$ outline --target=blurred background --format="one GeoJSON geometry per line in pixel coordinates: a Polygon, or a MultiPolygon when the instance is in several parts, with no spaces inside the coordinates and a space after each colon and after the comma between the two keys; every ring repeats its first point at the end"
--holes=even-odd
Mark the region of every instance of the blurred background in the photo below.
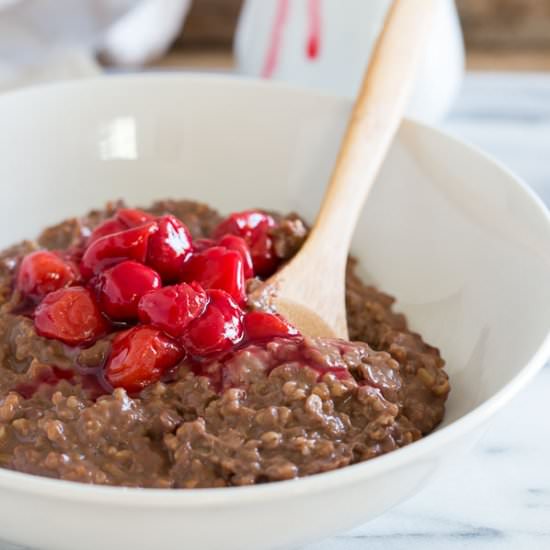
{"type": "MultiPolygon", "coordinates": [[[[541,70],[550,71],[550,0],[457,0],[456,3],[464,35],[467,68],[473,70],[515,70],[528,71],[541,70]]],[[[167,56],[160,60],[161,64],[169,66],[180,65],[196,67],[232,66],[231,45],[243,0],[195,0],[190,10],[185,26],[167,56]]]]}
{"type": "MultiPolygon", "coordinates": [[[[0,0],[0,90],[40,81],[83,76],[103,71],[161,68],[201,70],[233,70],[246,75],[268,77],[348,95],[353,95],[390,0],[0,0]]],[[[437,118],[446,110],[461,79],[463,62],[461,26],[465,48],[465,68],[476,71],[550,71],[550,0],[440,0],[426,71],[421,77],[424,83],[423,95],[431,94],[430,100],[441,103],[438,112],[428,113],[427,118],[437,118]],[[447,81],[445,89],[431,91],[432,86],[442,87],[441,80],[447,81]]]]}
{"type": "MultiPolygon", "coordinates": [[[[349,97],[354,97],[391,0],[0,0],[0,92],[46,82],[133,71],[208,71],[275,80],[349,97]]],[[[550,175],[540,160],[550,155],[550,0],[437,0],[434,21],[407,115],[444,128],[475,144],[504,161],[527,180],[546,202],[550,205],[550,175]]]]}

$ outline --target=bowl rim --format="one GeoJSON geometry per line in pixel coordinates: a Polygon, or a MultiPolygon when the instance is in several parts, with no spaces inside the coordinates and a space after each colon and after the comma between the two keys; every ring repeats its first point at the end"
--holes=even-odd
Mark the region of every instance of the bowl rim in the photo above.
{"type": "MultiPolygon", "coordinates": [[[[233,506],[236,498],[242,503],[284,499],[294,496],[315,494],[394,470],[425,456],[480,426],[507,403],[528,383],[550,358],[550,326],[545,337],[529,360],[508,383],[488,399],[464,415],[416,442],[381,456],[335,470],[291,480],[250,486],[195,489],[157,489],[94,485],[43,477],[0,468],[0,489],[29,494],[50,499],[59,499],[82,503],[102,503],[133,508],[200,508],[215,505],[233,506]]],[[[39,94],[46,90],[63,91],[72,88],[86,88],[91,85],[134,86],[139,82],[164,81],[225,86],[229,85],[239,88],[256,88],[263,93],[267,90],[276,93],[313,97],[351,106],[351,100],[344,97],[278,82],[267,81],[256,78],[243,78],[236,75],[189,72],[152,71],[145,74],[119,74],[44,84],[0,94],[0,106],[7,101],[39,94]]],[[[417,131],[434,135],[452,147],[458,147],[485,163],[492,165],[510,185],[522,191],[533,212],[544,220],[550,231],[550,213],[542,201],[526,183],[500,162],[470,143],[419,121],[406,118],[402,124],[412,127],[417,131]]]]}

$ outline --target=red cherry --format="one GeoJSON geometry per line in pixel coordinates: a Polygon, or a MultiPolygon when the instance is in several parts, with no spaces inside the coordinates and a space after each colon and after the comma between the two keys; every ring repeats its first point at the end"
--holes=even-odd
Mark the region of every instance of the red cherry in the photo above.
{"type": "Polygon", "coordinates": [[[273,248],[272,240],[269,235],[269,230],[276,225],[275,221],[271,216],[264,212],[257,210],[248,210],[242,212],[234,213],[220,223],[214,231],[213,236],[218,239],[227,234],[231,234],[239,236],[243,238],[249,246],[254,267],[254,271],[258,276],[266,277],[272,274],[276,268],[278,261],[273,248]]]}
{"type": "Polygon", "coordinates": [[[154,218],[152,215],[145,212],[137,209],[122,208],[117,210],[116,215],[116,219],[126,228],[132,228],[146,223],[153,220],[154,218]]]}
{"type": "Polygon", "coordinates": [[[298,330],[287,322],[285,319],[278,315],[259,311],[251,311],[244,316],[244,328],[247,341],[253,342],[270,340],[277,337],[292,337],[300,335],[298,330]]]}
{"type": "Polygon", "coordinates": [[[230,250],[238,251],[243,261],[243,265],[245,280],[254,277],[254,269],[249,247],[244,239],[235,235],[226,234],[220,239],[218,244],[230,250]]]}
{"type": "Polygon", "coordinates": [[[213,238],[220,238],[227,233],[238,235],[245,237],[256,229],[267,225],[271,227],[275,226],[275,221],[270,215],[260,210],[244,210],[246,211],[236,212],[231,214],[226,218],[220,222],[213,232],[213,238]]]}
{"type": "Polygon", "coordinates": [[[90,278],[93,274],[101,271],[124,260],[130,259],[143,263],[146,257],[149,238],[158,228],[156,222],[150,222],[141,226],[110,235],[105,236],[92,243],[86,250],[83,256],[81,264],[81,273],[84,278],[90,278]]]}
{"type": "Polygon", "coordinates": [[[112,319],[120,321],[136,319],[138,312],[138,303],[141,297],[148,292],[161,287],[163,283],[158,273],[143,264],[133,261],[124,261],[100,274],[97,285],[99,304],[104,313],[112,319]]]}
{"type": "Polygon", "coordinates": [[[89,246],[95,241],[102,237],[123,231],[128,228],[118,220],[114,218],[109,218],[101,224],[94,229],[89,238],[87,245],[89,246]]]}
{"type": "Polygon", "coordinates": [[[209,299],[203,288],[197,283],[182,283],[174,286],[169,286],[149,292],[143,296],[139,302],[138,309],[139,318],[142,323],[151,324],[156,327],[175,337],[181,336],[191,321],[203,314],[209,299]]]}
{"type": "Polygon", "coordinates": [[[147,386],[160,380],[162,376],[178,364],[184,358],[184,352],[178,344],[159,330],[151,327],[142,327],[138,326],[117,335],[113,342],[111,352],[105,368],[105,378],[114,387],[123,387],[129,392],[138,392],[147,386]]]}
{"type": "Polygon", "coordinates": [[[207,249],[200,253],[193,255],[184,266],[183,275],[183,280],[188,282],[197,281],[204,289],[220,289],[226,291],[236,300],[239,305],[243,304],[246,300],[245,283],[243,263],[240,253],[217,246],[207,249]]]}
{"type": "Polygon", "coordinates": [[[265,278],[270,276],[276,271],[279,261],[273,249],[273,243],[268,231],[270,226],[264,226],[263,228],[256,231],[250,239],[249,244],[255,272],[260,276],[265,278]]]}
{"type": "Polygon", "coordinates": [[[82,258],[84,251],[85,250],[78,246],[71,246],[68,248],[63,250],[58,253],[62,259],[70,264],[73,271],[77,280],[79,280],[79,271],[78,266],[82,258]]]}
{"type": "Polygon", "coordinates": [[[241,341],[243,337],[243,312],[230,295],[222,290],[208,290],[207,294],[210,300],[203,315],[192,321],[182,339],[184,347],[193,355],[200,356],[226,351],[241,341]]]}
{"type": "Polygon", "coordinates": [[[212,239],[206,238],[198,238],[200,239],[195,239],[193,242],[194,251],[197,252],[201,252],[207,249],[217,245],[216,241],[212,239]]]}
{"type": "Polygon", "coordinates": [[[123,231],[143,224],[153,220],[153,216],[140,210],[132,209],[118,209],[114,217],[109,218],[94,229],[88,240],[88,246],[100,238],[109,235],[123,231]]]}
{"type": "Polygon", "coordinates": [[[185,225],[175,217],[171,215],[166,215],[157,220],[159,230],[150,238],[147,256],[147,264],[154,268],[162,277],[164,281],[177,281],[181,275],[183,265],[190,256],[192,252],[191,234],[185,225]]]}
{"type": "Polygon", "coordinates": [[[106,333],[108,326],[97,305],[94,297],[90,290],[82,287],[71,287],[58,290],[47,295],[37,308],[34,315],[34,322],[38,335],[59,340],[71,346],[83,345],[91,343],[106,333]]]}
{"type": "Polygon", "coordinates": [[[16,280],[16,287],[24,295],[34,299],[40,299],[49,293],[69,285],[75,281],[76,277],[76,271],[74,267],[54,253],[49,251],[38,251],[24,256],[19,269],[16,280]]]}

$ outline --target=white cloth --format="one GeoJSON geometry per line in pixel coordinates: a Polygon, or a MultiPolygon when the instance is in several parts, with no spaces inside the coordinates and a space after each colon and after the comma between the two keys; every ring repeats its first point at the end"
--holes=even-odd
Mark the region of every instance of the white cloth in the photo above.
{"type": "Polygon", "coordinates": [[[96,59],[97,54],[114,65],[130,67],[139,66],[160,55],[168,48],[176,36],[190,7],[191,0],[0,0],[0,89],[6,89],[34,82],[86,76],[100,72],[96,59]]]}

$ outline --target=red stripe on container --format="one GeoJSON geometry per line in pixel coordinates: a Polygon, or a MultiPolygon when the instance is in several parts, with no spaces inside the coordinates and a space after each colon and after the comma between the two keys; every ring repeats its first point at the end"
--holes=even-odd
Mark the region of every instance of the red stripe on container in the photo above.
{"type": "Polygon", "coordinates": [[[261,74],[262,78],[271,78],[278,64],[284,28],[288,17],[289,0],[278,0],[275,16],[272,28],[270,40],[267,51],[266,56],[261,74]]]}
{"type": "Polygon", "coordinates": [[[317,59],[320,53],[321,41],[321,29],[322,25],[321,8],[321,0],[308,0],[308,12],[309,26],[306,47],[306,54],[309,60],[313,60],[317,59]]]}

